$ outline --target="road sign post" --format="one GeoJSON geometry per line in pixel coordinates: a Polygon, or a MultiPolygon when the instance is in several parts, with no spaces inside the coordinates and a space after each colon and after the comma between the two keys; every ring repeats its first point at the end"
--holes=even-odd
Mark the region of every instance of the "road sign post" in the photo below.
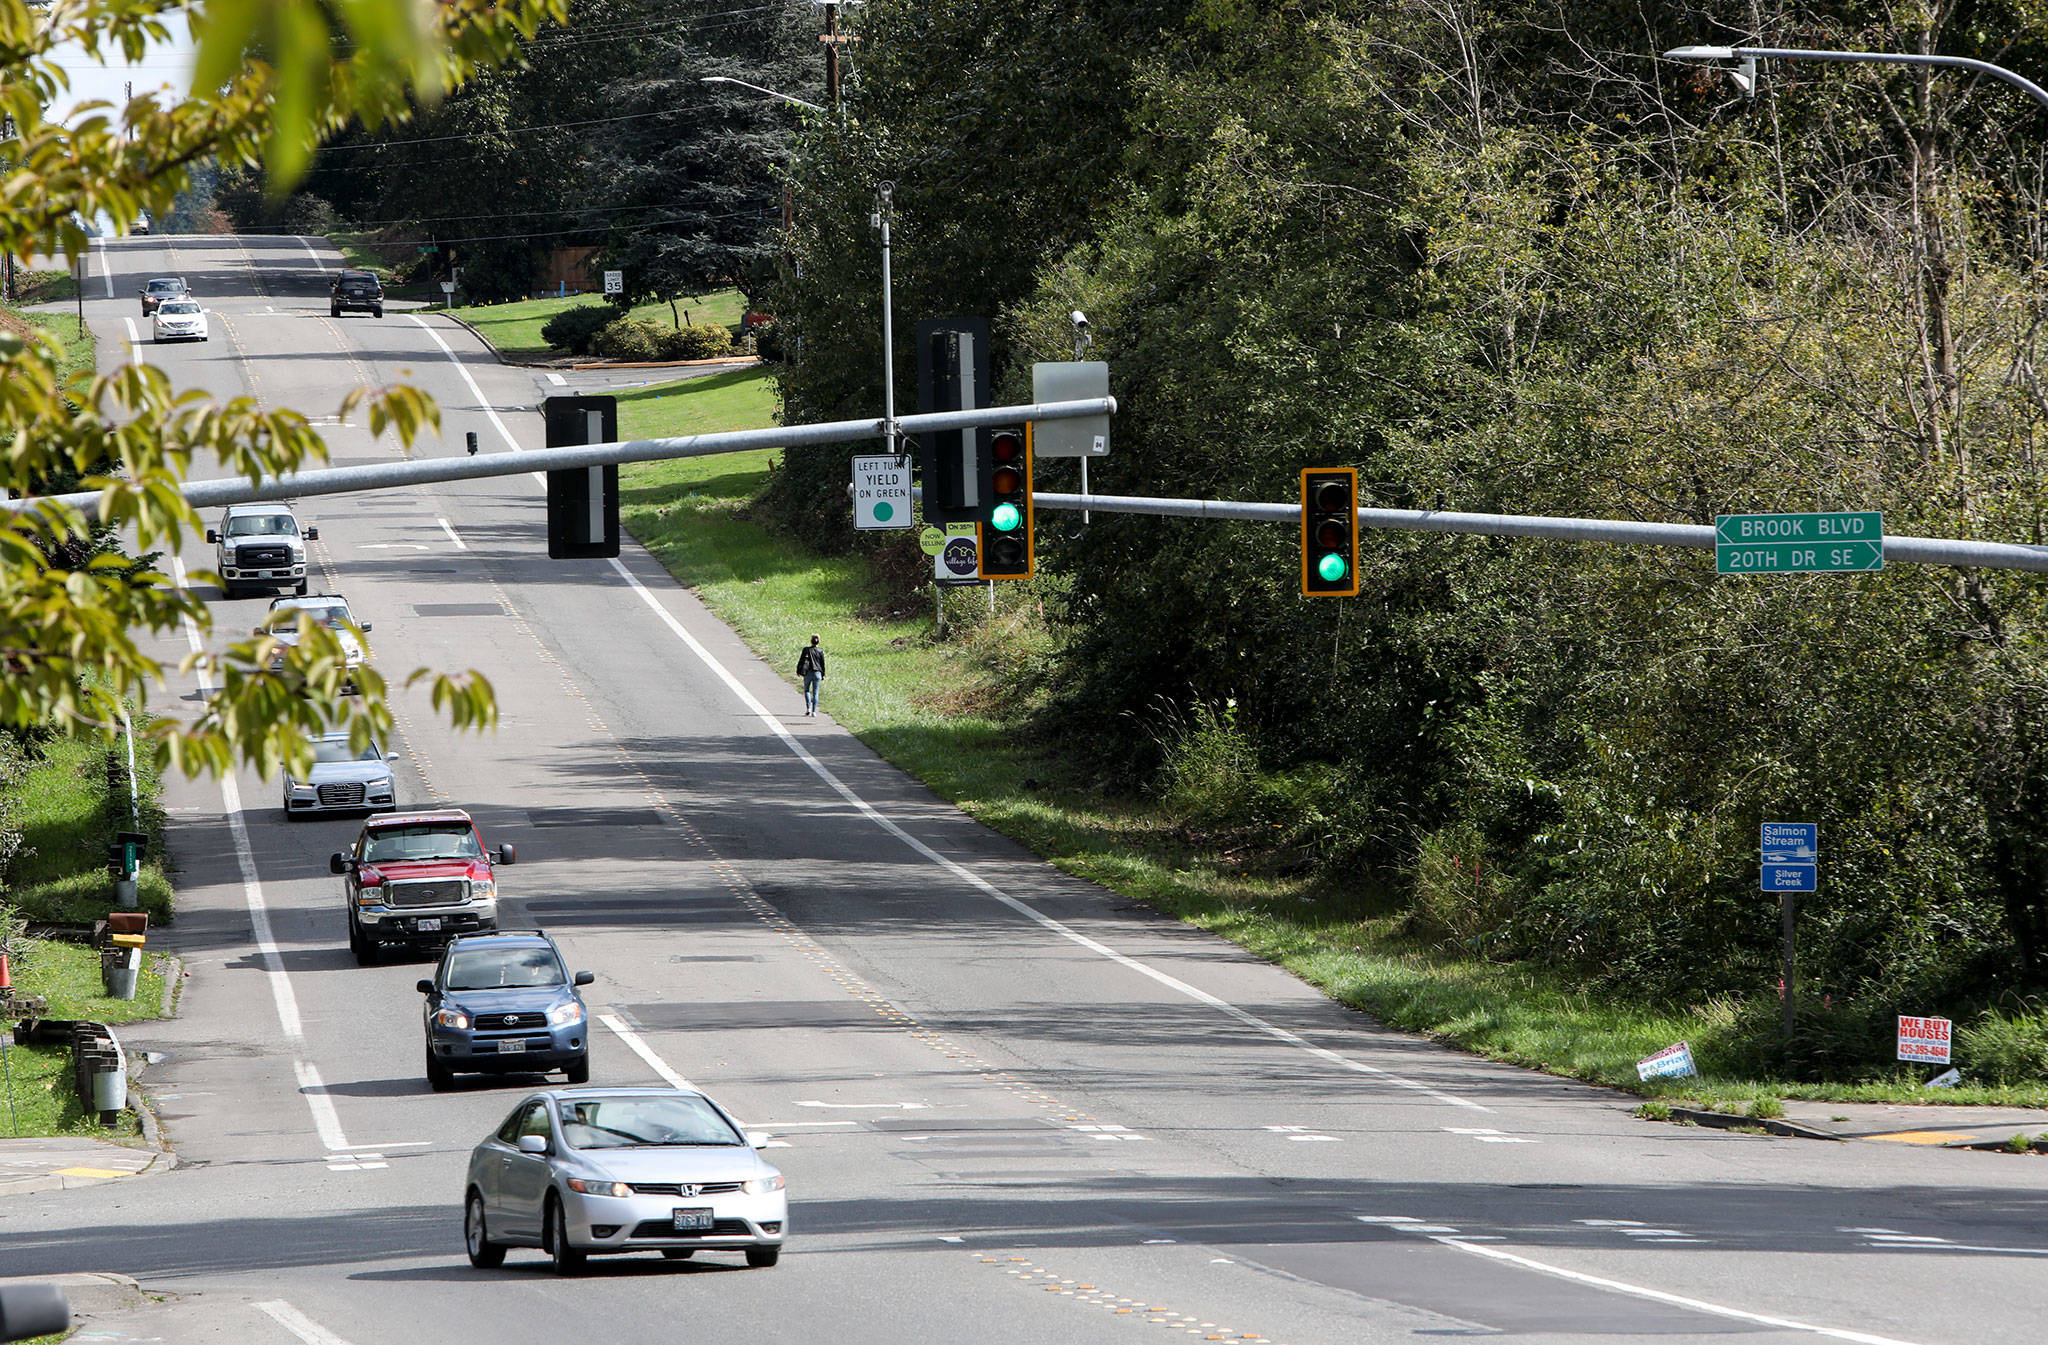
{"type": "Polygon", "coordinates": [[[1784,1034],[1788,1041],[1793,1035],[1795,1023],[1794,977],[1795,965],[1795,893],[1817,891],[1818,825],[1812,822],[1765,822],[1760,824],[1760,886],[1764,892],[1775,892],[1780,896],[1782,936],[1781,995],[1784,1034]]]}
{"type": "Polygon", "coordinates": [[[908,459],[892,455],[857,456],[852,459],[856,530],[899,529],[913,527],[908,459]]]}
{"type": "Polygon", "coordinates": [[[1876,511],[1826,513],[1727,515],[1716,518],[1716,557],[1718,574],[1751,575],[1798,573],[1879,571],[1884,568],[1882,513],[1876,511]]]}

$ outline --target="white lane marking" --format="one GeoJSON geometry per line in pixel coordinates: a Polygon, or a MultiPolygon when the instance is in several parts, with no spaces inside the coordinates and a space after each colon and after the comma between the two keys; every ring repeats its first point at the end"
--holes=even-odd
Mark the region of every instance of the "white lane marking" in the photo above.
{"type": "MultiPolygon", "coordinates": [[[[511,452],[521,452],[520,447],[483,393],[467,368],[441,336],[439,332],[417,314],[408,314],[409,319],[423,329],[453,364],[474,397],[511,452]]],[[[535,481],[544,485],[546,480],[543,472],[528,473],[535,481]]]]}
{"type": "Polygon", "coordinates": [[[1478,1245],[1456,1236],[1438,1236],[1431,1240],[1457,1250],[1592,1287],[1726,1318],[1783,1330],[1804,1332],[1863,1345],[1913,1345],[1897,1339],[1751,1312],[1542,1263],[1496,1247],[1478,1245]]]}
{"type": "Polygon", "coordinates": [[[557,372],[550,371],[547,375],[548,380],[558,386],[567,386],[567,380],[562,375],[557,372]]]}
{"type": "Polygon", "coordinates": [[[110,266],[107,258],[106,249],[102,247],[90,249],[91,254],[98,258],[105,285],[106,298],[111,299],[115,298],[110,266]]]}
{"type": "Polygon", "coordinates": [[[457,549],[468,551],[467,546],[459,536],[448,518],[437,518],[437,523],[457,549]]]}
{"type": "MultiPolygon", "coordinates": [[[[297,1054],[304,1037],[298,1001],[274,938],[242,809],[238,786],[231,773],[220,779],[224,807],[251,920],[254,939],[273,998],[283,1034],[293,1044],[294,1068],[300,1094],[306,1098],[317,1133],[328,1149],[346,1147],[347,1142],[335,1108],[316,1069],[297,1054]]],[[[181,621],[193,653],[204,653],[205,645],[195,621],[187,614],[181,621]]],[[[180,557],[171,557],[174,581],[179,588],[187,587],[187,576],[180,557]]],[[[210,680],[201,668],[196,677],[203,698],[211,696],[210,680]]]]}
{"type": "Polygon", "coordinates": [[[1643,1226],[1642,1221],[1630,1220],[1590,1219],[1579,1219],[1573,1221],[1588,1227],[1603,1228],[1638,1228],[1643,1226]]]}
{"type": "Polygon", "coordinates": [[[358,549],[402,549],[426,552],[432,549],[426,544],[402,543],[372,543],[370,544],[358,544],[358,549]]]}
{"type": "Polygon", "coordinates": [[[290,1304],[281,1299],[255,1303],[256,1308],[272,1318],[307,1345],[350,1345],[347,1341],[322,1327],[305,1316],[290,1304]]]}
{"type": "Polygon", "coordinates": [[[928,1109],[930,1104],[912,1102],[898,1103],[894,1102],[876,1103],[841,1103],[811,1100],[797,1102],[793,1105],[817,1108],[844,1109],[868,1109],[913,1110],[928,1109]]]}
{"type": "Polygon", "coordinates": [[[1481,1142],[1498,1143],[1535,1143],[1536,1141],[1522,1137],[1510,1136],[1496,1129],[1444,1127],[1447,1132],[1473,1138],[1481,1142]]]}
{"type": "Polygon", "coordinates": [[[410,1147],[427,1147],[433,1142],[425,1141],[401,1141],[376,1144],[338,1145],[333,1147],[338,1150],[381,1150],[410,1147]]]}
{"type": "Polygon", "coordinates": [[[305,249],[319,272],[324,273],[327,269],[325,262],[314,250],[309,239],[305,237],[299,237],[298,240],[305,249]]]}
{"type": "Polygon", "coordinates": [[[1362,1223],[1395,1225],[1400,1224],[1415,1224],[1421,1222],[1416,1217],[1408,1216],[1356,1215],[1355,1220],[1362,1223]]]}
{"type": "Polygon", "coordinates": [[[1486,1113],[1492,1109],[1316,1045],[1233,1004],[1119,952],[1047,916],[1026,903],[1007,894],[958,863],[932,849],[864,800],[812,754],[696,639],[616,557],[609,564],[671,630],[800,761],[849,804],[922,857],[1046,929],[1269,1036],[1337,1066],[1425,1095],[1445,1104],[1486,1113]]]}
{"type": "Polygon", "coordinates": [[[142,362],[142,353],[140,349],[140,336],[134,319],[124,316],[123,321],[128,334],[129,362],[138,365],[142,362]]]}
{"type": "Polygon", "coordinates": [[[673,1087],[694,1090],[694,1085],[667,1065],[641,1038],[637,1032],[616,1015],[606,1013],[598,1015],[598,1019],[616,1035],[658,1075],[673,1087]]]}

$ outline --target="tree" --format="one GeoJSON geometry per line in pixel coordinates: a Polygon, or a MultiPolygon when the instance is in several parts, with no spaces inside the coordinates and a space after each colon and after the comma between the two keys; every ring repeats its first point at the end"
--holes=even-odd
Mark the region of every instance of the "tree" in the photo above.
{"type": "MultiPolygon", "coordinates": [[[[88,246],[81,219],[132,220],[139,209],[166,214],[197,164],[264,165],[273,191],[285,191],[302,176],[314,143],[354,117],[373,127],[397,121],[511,52],[542,23],[561,20],[565,0],[462,0],[427,6],[396,0],[89,0],[49,9],[0,0],[0,104],[15,128],[0,155],[16,166],[0,185],[0,249],[17,258],[65,254],[77,262],[88,246]],[[64,44],[135,59],[189,15],[201,42],[192,93],[177,99],[88,106],[62,126],[43,117],[64,82],[53,55],[64,44]]],[[[0,332],[0,484],[12,498],[73,472],[106,495],[98,518],[44,499],[0,516],[0,724],[79,734],[115,732],[126,700],[139,700],[169,669],[141,646],[140,636],[211,624],[206,604],[152,569],[137,576],[122,556],[89,553],[81,569],[61,569],[48,558],[90,551],[96,527],[122,527],[142,551],[176,544],[200,523],[177,489],[199,454],[257,482],[324,460],[324,444],[298,411],[261,409],[253,399],[177,394],[162,371],[143,364],[65,380],[61,339],[42,332],[0,332]]],[[[220,691],[191,725],[160,719],[151,728],[160,757],[190,773],[305,761],[305,733],[340,725],[361,739],[390,729],[382,679],[359,675],[363,696],[342,698],[343,652],[331,633],[313,627],[278,672],[252,641],[184,661],[207,666],[220,691]]],[[[402,385],[345,398],[340,409],[409,440],[439,418],[431,401],[402,385]]],[[[464,727],[490,722],[496,709],[482,677],[417,671],[439,708],[464,727]]]]}

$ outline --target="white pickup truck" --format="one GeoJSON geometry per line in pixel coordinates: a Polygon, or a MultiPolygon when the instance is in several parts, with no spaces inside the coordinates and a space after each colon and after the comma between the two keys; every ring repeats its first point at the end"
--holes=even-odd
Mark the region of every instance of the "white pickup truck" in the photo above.
{"type": "Polygon", "coordinates": [[[253,503],[228,506],[218,529],[208,529],[206,540],[217,547],[216,570],[221,577],[225,596],[232,599],[249,590],[289,588],[301,596],[307,592],[307,543],[318,539],[318,528],[301,529],[289,506],[277,503],[253,503]]]}

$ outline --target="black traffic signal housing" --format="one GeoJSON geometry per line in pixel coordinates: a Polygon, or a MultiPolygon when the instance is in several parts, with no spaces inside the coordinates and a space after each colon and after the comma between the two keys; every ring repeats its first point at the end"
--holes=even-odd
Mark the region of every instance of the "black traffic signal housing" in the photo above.
{"type": "MultiPolygon", "coordinates": [[[[916,328],[919,413],[970,410],[990,405],[989,330],[987,319],[968,317],[923,320],[916,328]]],[[[918,433],[922,517],[927,524],[982,522],[991,508],[988,497],[989,469],[986,434],[972,428],[918,433]]]]}
{"type": "Polygon", "coordinates": [[[1301,550],[1301,593],[1308,597],[1355,596],[1359,590],[1357,574],[1357,472],[1355,468],[1305,468],[1301,473],[1302,511],[1301,550]]]}
{"type": "MultiPolygon", "coordinates": [[[[617,557],[620,553],[620,501],[617,464],[547,471],[548,555],[552,559],[617,557]]],[[[548,448],[617,442],[616,396],[558,396],[546,398],[543,405],[548,448]]]]}
{"type": "Polygon", "coordinates": [[[1030,425],[1018,427],[984,428],[977,433],[983,436],[981,458],[989,464],[989,504],[978,521],[979,578],[987,579],[1025,579],[1034,574],[1035,554],[1033,531],[1031,441],[1030,425]]]}

